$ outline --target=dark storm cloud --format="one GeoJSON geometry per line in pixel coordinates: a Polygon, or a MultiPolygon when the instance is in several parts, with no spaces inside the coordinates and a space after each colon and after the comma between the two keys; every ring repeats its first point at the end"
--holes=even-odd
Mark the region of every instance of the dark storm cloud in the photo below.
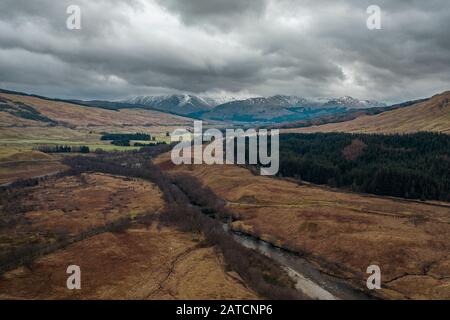
{"type": "Polygon", "coordinates": [[[175,13],[179,14],[183,22],[192,25],[206,25],[215,28],[220,28],[224,30],[229,30],[245,21],[248,22],[252,20],[257,19],[264,13],[267,4],[267,0],[229,0],[225,1],[221,0],[192,0],[188,1],[178,0],[157,0],[160,4],[175,13]]]}
{"type": "Polygon", "coordinates": [[[105,1],[3,0],[0,4],[0,87],[20,90],[47,95],[83,98],[118,98],[130,95],[178,92],[207,93],[223,92],[234,93],[245,92],[258,95],[291,94],[314,96],[351,95],[361,98],[372,98],[391,101],[427,96],[450,88],[450,6],[447,0],[418,1],[414,0],[395,1],[379,0],[377,4],[382,9],[382,30],[371,31],[366,28],[366,8],[374,1],[250,0],[111,0],[105,1]],[[82,30],[67,30],[66,25],[66,7],[71,4],[78,4],[82,11],[82,30]]]}

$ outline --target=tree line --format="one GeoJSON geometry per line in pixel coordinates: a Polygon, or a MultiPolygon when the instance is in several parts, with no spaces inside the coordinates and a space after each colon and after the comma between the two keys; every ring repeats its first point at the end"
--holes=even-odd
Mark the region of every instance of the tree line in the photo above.
{"type": "Polygon", "coordinates": [[[135,140],[150,141],[151,139],[151,135],[143,133],[135,133],[131,134],[125,133],[104,133],[101,138],[101,140],[105,141],[124,140],[135,140]]]}
{"type": "Polygon", "coordinates": [[[437,133],[422,133],[398,135],[358,134],[333,133],[317,133],[313,134],[284,134],[280,136],[280,168],[279,175],[285,177],[292,177],[318,184],[325,184],[335,187],[349,188],[355,191],[380,195],[393,196],[413,199],[450,201],[450,136],[437,133]]]}
{"type": "MultiPolygon", "coordinates": [[[[124,133],[103,133],[101,139],[101,140],[106,141],[111,141],[111,144],[118,146],[124,146],[126,147],[131,146],[131,140],[144,141],[156,141],[156,138],[151,136],[150,134],[140,133],[130,133],[132,134],[124,133]]],[[[135,142],[133,145],[137,147],[144,147],[149,145],[141,142],[135,142]]],[[[166,142],[160,142],[156,144],[161,144],[166,142]]]]}
{"type": "Polygon", "coordinates": [[[61,145],[58,145],[54,146],[40,146],[35,149],[37,150],[44,153],[90,153],[90,148],[87,146],[75,146],[61,145]]]}

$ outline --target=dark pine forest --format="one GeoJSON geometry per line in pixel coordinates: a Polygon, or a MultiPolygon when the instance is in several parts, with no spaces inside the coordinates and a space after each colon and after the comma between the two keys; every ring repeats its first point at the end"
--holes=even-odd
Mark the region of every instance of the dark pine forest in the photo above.
{"type": "Polygon", "coordinates": [[[285,177],[291,177],[305,181],[335,187],[347,188],[357,192],[424,200],[437,200],[450,201],[450,136],[436,133],[423,133],[399,135],[351,134],[339,133],[319,133],[315,134],[284,134],[280,136],[280,168],[279,175],[285,177]]]}

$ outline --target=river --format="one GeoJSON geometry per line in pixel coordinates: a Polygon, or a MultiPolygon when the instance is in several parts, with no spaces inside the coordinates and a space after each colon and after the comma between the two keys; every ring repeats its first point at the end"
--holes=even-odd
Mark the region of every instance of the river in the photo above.
{"type": "Polygon", "coordinates": [[[228,225],[224,223],[224,228],[227,232],[231,232],[235,240],[246,247],[257,251],[282,265],[295,284],[295,288],[311,299],[322,300],[365,300],[373,298],[367,294],[354,288],[343,280],[323,273],[315,267],[312,263],[305,259],[288,251],[274,246],[269,243],[238,232],[230,231],[228,225]]]}

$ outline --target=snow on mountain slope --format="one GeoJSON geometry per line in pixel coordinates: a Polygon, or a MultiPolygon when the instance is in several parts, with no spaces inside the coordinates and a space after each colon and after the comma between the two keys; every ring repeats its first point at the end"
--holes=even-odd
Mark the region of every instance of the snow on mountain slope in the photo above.
{"type": "Polygon", "coordinates": [[[209,119],[220,120],[247,121],[281,121],[301,119],[323,115],[329,113],[342,112],[351,109],[359,109],[386,106],[376,101],[360,100],[348,96],[337,98],[306,98],[297,96],[277,95],[269,97],[257,97],[245,99],[239,99],[227,96],[211,97],[203,97],[185,94],[183,95],[147,96],[137,97],[125,100],[124,102],[149,107],[163,111],[177,114],[194,116],[209,119]]]}
{"type": "Polygon", "coordinates": [[[159,110],[166,112],[184,115],[188,115],[209,110],[213,107],[208,102],[203,99],[196,96],[190,95],[184,94],[186,95],[174,95],[152,96],[140,96],[125,100],[122,102],[130,103],[142,106],[147,106],[159,110]]]}
{"type": "Polygon", "coordinates": [[[276,95],[268,98],[261,97],[229,102],[218,106],[202,115],[206,119],[235,121],[254,122],[252,121],[265,122],[278,122],[308,119],[320,116],[342,112],[352,109],[360,109],[385,106],[384,104],[372,101],[354,99],[350,97],[313,99],[295,96],[276,95]]]}

